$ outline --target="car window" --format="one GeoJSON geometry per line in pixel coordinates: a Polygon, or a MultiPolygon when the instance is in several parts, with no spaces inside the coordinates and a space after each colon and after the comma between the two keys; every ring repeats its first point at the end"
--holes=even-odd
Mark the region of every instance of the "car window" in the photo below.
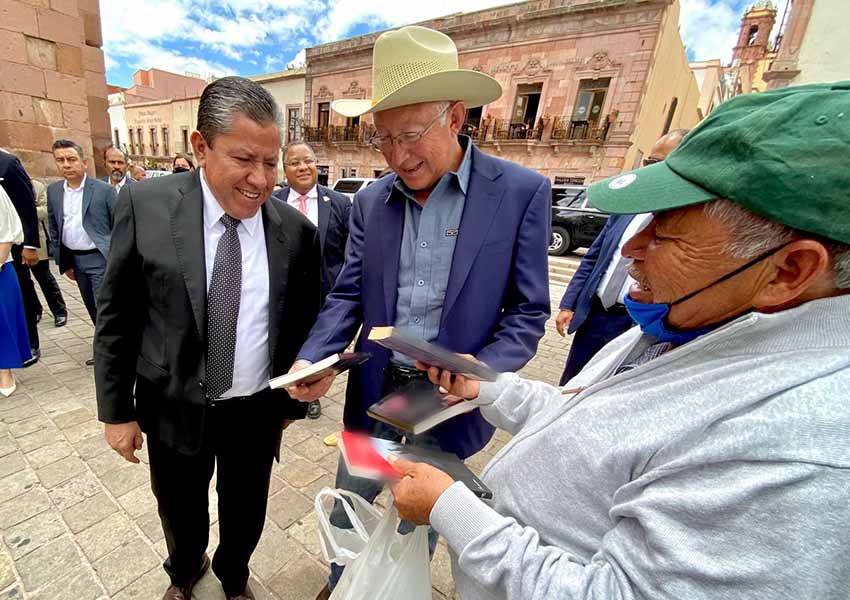
{"type": "Polygon", "coordinates": [[[345,193],[354,193],[358,191],[362,186],[363,182],[358,180],[349,180],[341,179],[336,182],[333,189],[338,192],[345,193]]]}
{"type": "Polygon", "coordinates": [[[584,194],[584,188],[571,187],[567,188],[552,188],[553,204],[562,207],[580,208],[574,203],[578,198],[584,194]]]}

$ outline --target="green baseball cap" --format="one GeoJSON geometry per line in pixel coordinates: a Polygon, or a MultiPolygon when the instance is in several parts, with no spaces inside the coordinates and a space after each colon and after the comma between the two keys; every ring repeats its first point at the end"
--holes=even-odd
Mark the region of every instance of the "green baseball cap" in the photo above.
{"type": "Polygon", "coordinates": [[[737,96],[720,105],[699,124],[664,161],[594,183],[588,189],[589,203],[605,212],[624,214],[658,212],[724,198],[772,221],[836,241],[850,244],[850,81],[799,86],[737,96]]]}

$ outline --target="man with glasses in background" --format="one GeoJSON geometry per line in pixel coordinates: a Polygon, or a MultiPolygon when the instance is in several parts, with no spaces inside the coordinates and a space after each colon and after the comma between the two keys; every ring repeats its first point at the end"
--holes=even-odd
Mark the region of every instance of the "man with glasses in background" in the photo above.
{"type": "MultiPolygon", "coordinates": [[[[556,320],[557,331],[563,337],[568,333],[575,333],[559,384],[563,386],[583,369],[590,359],[605,345],[632,327],[634,323],[626,310],[623,300],[634,280],[628,274],[629,261],[623,258],[621,251],[624,244],[651,221],[652,214],[634,215],[612,215],[589,249],[569,284],[560,303],[560,310],[556,320]]],[[[679,144],[687,133],[687,129],[676,129],[659,138],[652,147],[648,156],[642,162],[644,166],[663,161],[679,144]]]]}
{"type": "MultiPolygon", "coordinates": [[[[322,254],[321,277],[321,300],[322,304],[330,292],[341,270],[345,257],[345,249],[349,234],[348,223],[351,210],[351,203],[345,195],[318,184],[318,173],[315,154],[310,146],[303,142],[291,142],[285,146],[283,160],[285,174],[288,186],[273,193],[275,197],[294,207],[302,214],[318,229],[322,254]]],[[[319,400],[314,400],[308,405],[307,418],[318,419],[321,415],[321,405],[319,400]]]]}
{"type": "MultiPolygon", "coordinates": [[[[467,136],[459,135],[468,108],[496,101],[503,93],[498,82],[484,73],[458,68],[456,46],[445,34],[413,25],[383,34],[375,43],[373,61],[373,99],[334,101],[332,109],[346,117],[373,114],[376,133],[372,141],[394,172],[357,193],[352,207],[349,242],[342,271],[293,367],[293,371],[345,349],[363,325],[355,350],[372,353],[372,358],[349,374],[344,416],[345,428],[400,441],[402,432],[369,419],[366,409],[391,390],[437,390],[407,357],[393,353],[366,339],[373,326],[393,325],[454,352],[471,354],[498,371],[519,371],[534,355],[549,315],[547,251],[550,228],[551,185],[548,179],[523,167],[483,154],[467,136]]],[[[464,459],[485,447],[494,432],[477,410],[448,420],[421,436],[405,436],[406,443],[435,445],[464,459]]],[[[373,501],[382,488],[374,482],[351,476],[340,462],[335,485],[373,501]]],[[[333,378],[329,377],[310,386],[294,386],[289,393],[302,401],[312,401],[327,393],[333,378]]],[[[318,596],[326,599],[342,574],[342,568],[333,564],[329,584],[318,596]]],[[[331,521],[338,527],[351,527],[340,506],[335,506],[331,521]]]]}

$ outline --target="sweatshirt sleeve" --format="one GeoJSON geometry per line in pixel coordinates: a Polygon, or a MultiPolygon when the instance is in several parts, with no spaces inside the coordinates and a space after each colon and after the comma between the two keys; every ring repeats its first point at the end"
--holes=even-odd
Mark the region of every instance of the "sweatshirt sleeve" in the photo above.
{"type": "MultiPolygon", "coordinates": [[[[836,568],[850,550],[845,524],[850,522],[850,504],[845,500],[850,478],[849,470],[814,464],[778,462],[766,465],[758,461],[724,461],[652,471],[616,491],[610,513],[611,525],[588,560],[545,540],[545,533],[502,515],[475,497],[462,483],[455,483],[442,494],[430,513],[431,526],[445,538],[463,574],[495,597],[510,600],[556,599],[563,600],[631,600],[640,598],[710,600],[720,596],[745,600],[761,600],[767,594],[773,598],[840,598],[850,589],[850,570],[836,568]]],[[[539,502],[555,518],[569,521],[571,506],[552,506],[560,499],[546,496],[546,490],[529,490],[524,503],[539,502]]]]}
{"type": "Polygon", "coordinates": [[[560,388],[538,381],[526,380],[513,373],[502,373],[495,382],[485,382],[481,384],[479,396],[472,401],[479,405],[483,416],[491,424],[515,435],[524,425],[529,418],[553,403],[566,401],[571,397],[562,395],[560,388]]]}

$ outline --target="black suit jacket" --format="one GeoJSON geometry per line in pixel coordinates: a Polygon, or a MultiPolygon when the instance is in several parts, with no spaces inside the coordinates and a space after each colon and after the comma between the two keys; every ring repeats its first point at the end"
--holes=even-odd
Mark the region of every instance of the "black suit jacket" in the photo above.
{"type": "MultiPolygon", "coordinates": [[[[99,420],[108,423],[138,421],[143,431],[179,452],[193,454],[200,450],[207,402],[204,391],[207,305],[203,219],[203,198],[198,171],[152,179],[122,188],[115,211],[115,223],[107,269],[99,295],[94,355],[99,420]]],[[[317,314],[320,294],[319,276],[320,254],[317,229],[294,209],[271,197],[261,208],[269,262],[269,348],[272,376],[287,373],[317,314]]],[[[274,390],[274,418],[278,420],[304,418],[307,405],[290,398],[284,390],[274,390]]]]}
{"type": "Polygon", "coordinates": [[[0,150],[0,183],[10,198],[22,223],[24,235],[23,245],[39,249],[39,223],[35,203],[35,197],[31,181],[20,161],[16,156],[0,150]]]}
{"type": "MultiPolygon", "coordinates": [[[[352,203],[346,196],[321,185],[317,185],[318,205],[318,226],[322,255],[321,282],[322,301],[329,294],[335,283],[345,259],[345,250],[349,232],[349,219],[352,203]]],[[[286,203],[290,193],[290,188],[286,187],[274,193],[275,197],[286,203]]]]}

